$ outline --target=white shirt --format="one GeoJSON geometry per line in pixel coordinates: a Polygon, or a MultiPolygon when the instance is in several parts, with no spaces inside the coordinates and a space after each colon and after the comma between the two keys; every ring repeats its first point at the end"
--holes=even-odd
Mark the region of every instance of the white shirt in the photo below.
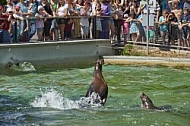
{"type": "Polygon", "coordinates": [[[67,8],[64,6],[66,5],[63,6],[58,8],[58,16],[63,16],[67,8]]]}
{"type": "MultiPolygon", "coordinates": [[[[81,17],[80,21],[80,25],[83,26],[89,27],[89,18],[87,17],[81,17]]],[[[86,10],[83,9],[85,8],[81,8],[80,11],[80,15],[83,15],[86,10]]],[[[88,17],[90,14],[90,10],[88,10],[87,15],[88,17]]]]}

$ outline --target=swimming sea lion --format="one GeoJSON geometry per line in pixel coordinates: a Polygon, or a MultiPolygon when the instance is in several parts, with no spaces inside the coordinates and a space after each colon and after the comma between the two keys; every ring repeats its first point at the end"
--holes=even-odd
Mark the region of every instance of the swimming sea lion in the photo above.
{"type": "Polygon", "coordinates": [[[142,92],[140,96],[142,103],[142,107],[145,109],[160,109],[154,105],[152,101],[147,95],[142,92]]]}
{"type": "Polygon", "coordinates": [[[152,109],[161,110],[168,111],[172,108],[171,105],[167,105],[161,106],[158,107],[154,105],[152,101],[147,95],[142,92],[140,96],[142,103],[142,107],[145,109],[152,109]]]}

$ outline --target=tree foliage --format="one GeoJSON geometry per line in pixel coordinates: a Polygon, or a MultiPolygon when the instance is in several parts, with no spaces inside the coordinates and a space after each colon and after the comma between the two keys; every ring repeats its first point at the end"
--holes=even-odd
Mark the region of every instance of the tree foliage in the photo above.
{"type": "Polygon", "coordinates": [[[1,0],[0,3],[0,5],[5,5],[6,4],[6,0],[1,0]]]}

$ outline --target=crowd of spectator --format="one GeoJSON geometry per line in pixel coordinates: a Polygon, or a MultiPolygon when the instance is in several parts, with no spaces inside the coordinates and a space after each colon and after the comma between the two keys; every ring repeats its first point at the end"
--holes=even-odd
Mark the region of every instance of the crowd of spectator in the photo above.
{"type": "Polygon", "coordinates": [[[147,28],[142,25],[143,20],[142,15],[147,13],[146,4],[140,4],[141,1],[137,0],[25,0],[6,0],[7,4],[0,6],[0,39],[2,39],[1,36],[3,36],[3,41],[9,41],[13,42],[22,41],[27,41],[31,39],[37,31],[38,41],[58,40],[77,39],[77,38],[84,39],[92,38],[103,39],[116,39],[117,34],[123,36],[125,45],[129,39],[135,42],[140,41],[146,41],[146,30],[153,30],[152,37],[150,31],[150,38],[155,36],[155,31],[158,31],[158,34],[161,39],[162,44],[167,44],[166,38],[170,39],[169,40],[170,44],[176,44],[179,46],[183,46],[190,47],[190,40],[189,36],[190,32],[189,28],[190,24],[190,17],[189,13],[190,7],[190,0],[167,0],[157,1],[153,12],[155,20],[155,26],[147,28]],[[95,25],[92,23],[96,23],[95,25]]]}

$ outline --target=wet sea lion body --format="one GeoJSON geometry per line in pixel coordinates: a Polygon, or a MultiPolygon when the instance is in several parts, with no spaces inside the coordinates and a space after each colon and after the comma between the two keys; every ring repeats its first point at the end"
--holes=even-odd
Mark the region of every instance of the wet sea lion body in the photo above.
{"type": "Polygon", "coordinates": [[[102,104],[103,106],[106,102],[108,93],[108,87],[106,83],[102,74],[102,66],[104,62],[105,61],[101,58],[102,59],[98,59],[95,64],[93,75],[93,79],[89,88],[86,94],[86,97],[90,97],[93,92],[98,93],[98,94],[100,97],[102,101],[101,105],[102,104]]]}

